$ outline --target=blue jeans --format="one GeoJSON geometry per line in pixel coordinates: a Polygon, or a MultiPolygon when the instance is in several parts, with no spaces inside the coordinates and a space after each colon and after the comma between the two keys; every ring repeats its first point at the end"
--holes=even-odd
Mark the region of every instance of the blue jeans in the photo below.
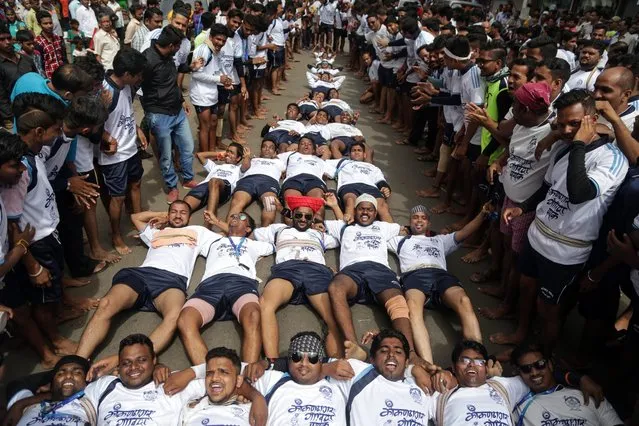
{"type": "Polygon", "coordinates": [[[182,108],[177,115],[167,115],[156,113],[146,113],[150,130],[155,136],[160,154],[160,167],[166,186],[170,189],[177,187],[178,179],[172,160],[172,144],[174,143],[179,151],[183,182],[189,181],[193,179],[193,158],[194,144],[192,135],[187,116],[182,108]]]}

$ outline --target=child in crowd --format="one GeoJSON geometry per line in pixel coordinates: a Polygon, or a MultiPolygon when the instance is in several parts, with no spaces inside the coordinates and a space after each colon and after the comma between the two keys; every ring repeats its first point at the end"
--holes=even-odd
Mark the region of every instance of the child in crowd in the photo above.
{"type": "Polygon", "coordinates": [[[39,74],[43,76],[45,75],[44,73],[43,62],[41,54],[35,47],[34,37],[32,33],[28,30],[19,30],[16,35],[16,42],[20,44],[20,49],[19,53],[23,55],[31,58],[35,64],[39,74]]]}
{"type": "Polygon", "coordinates": [[[70,47],[70,52],[73,57],[74,55],[74,51],[77,47],[76,40],[78,38],[82,38],[82,34],[79,30],[79,21],[75,19],[70,19],[70,29],[66,31],[65,35],[65,39],[69,43],[70,47]]]}
{"type": "Polygon", "coordinates": [[[73,50],[72,55],[74,59],[74,63],[75,62],[75,58],[80,57],[86,56],[88,52],[86,44],[86,42],[83,38],[79,37],[74,38],[76,39],[72,39],[72,46],[76,46],[73,50]]]}

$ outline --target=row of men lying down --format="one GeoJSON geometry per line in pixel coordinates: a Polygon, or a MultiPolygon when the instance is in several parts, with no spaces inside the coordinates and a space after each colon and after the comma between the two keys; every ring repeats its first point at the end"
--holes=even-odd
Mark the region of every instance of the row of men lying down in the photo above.
{"type": "Polygon", "coordinates": [[[143,334],[132,334],[120,342],[118,357],[119,376],[105,376],[89,383],[90,363],[76,354],[62,358],[51,372],[27,378],[9,385],[11,397],[8,421],[9,425],[163,425],[330,425],[491,425],[597,425],[616,426],[624,424],[601,392],[601,388],[587,376],[559,370],[537,345],[521,345],[512,352],[511,361],[519,374],[514,377],[501,377],[502,367],[490,357],[481,343],[464,339],[453,348],[449,370],[428,370],[408,364],[409,344],[402,332],[388,329],[367,336],[371,341],[370,353],[360,351],[352,359],[326,359],[323,340],[315,332],[301,332],[292,337],[286,358],[243,364],[234,350],[219,346],[208,351],[202,364],[176,372],[159,363],[151,340],[143,334]],[[34,395],[35,390],[42,385],[48,391],[34,395]]]}

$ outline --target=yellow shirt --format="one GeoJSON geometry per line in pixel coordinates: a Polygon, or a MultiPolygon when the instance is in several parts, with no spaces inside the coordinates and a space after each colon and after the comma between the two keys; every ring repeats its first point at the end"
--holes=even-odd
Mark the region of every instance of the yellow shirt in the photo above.
{"type": "Polygon", "coordinates": [[[27,13],[25,20],[25,25],[26,23],[27,28],[33,32],[35,37],[39,36],[42,30],[38,22],[36,17],[36,13],[34,9],[30,9],[27,13]]]}

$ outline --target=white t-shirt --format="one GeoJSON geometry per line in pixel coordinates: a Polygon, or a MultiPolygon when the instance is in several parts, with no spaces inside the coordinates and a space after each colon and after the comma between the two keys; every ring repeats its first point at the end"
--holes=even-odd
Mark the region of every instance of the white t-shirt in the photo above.
{"type": "Polygon", "coordinates": [[[71,147],[72,142],[74,138],[69,138],[63,135],[56,138],[51,146],[43,146],[37,156],[44,162],[48,181],[54,181],[63,167],[71,147]]]}
{"type": "Polygon", "coordinates": [[[235,189],[236,184],[240,177],[241,170],[241,166],[236,164],[229,164],[225,163],[221,164],[217,164],[209,159],[204,165],[203,167],[208,173],[205,179],[200,184],[209,182],[210,180],[214,178],[228,181],[231,185],[231,191],[235,189]]]}
{"type": "Polygon", "coordinates": [[[325,261],[324,254],[325,250],[336,248],[339,244],[336,238],[313,229],[309,229],[303,232],[297,230],[284,224],[273,224],[266,227],[258,228],[253,233],[254,238],[258,241],[264,241],[275,245],[276,258],[275,263],[278,264],[290,260],[306,260],[325,265],[325,261]]]}
{"type": "MultiPolygon", "coordinates": [[[[479,106],[484,105],[484,100],[486,88],[485,82],[481,76],[481,73],[478,66],[474,65],[460,76],[461,91],[460,93],[461,97],[462,108],[469,103],[473,103],[479,106]]],[[[481,126],[479,126],[470,140],[470,144],[475,145],[481,145],[481,126]]],[[[466,128],[468,128],[468,123],[465,119],[466,128]]]]}
{"type": "Polygon", "coordinates": [[[328,124],[320,124],[316,123],[314,124],[308,124],[305,128],[305,134],[308,133],[314,133],[318,134],[323,138],[328,141],[331,139],[331,136],[328,124]]]}
{"type": "Polygon", "coordinates": [[[572,89],[586,89],[594,92],[594,86],[597,79],[602,70],[596,67],[592,70],[586,71],[580,69],[572,73],[570,78],[566,84],[572,89]]]}
{"type": "MultiPolygon", "coordinates": [[[[584,242],[591,242],[596,240],[605,214],[625,176],[628,168],[628,163],[625,157],[617,147],[610,143],[586,152],[585,162],[588,178],[597,186],[597,198],[577,205],[570,203],[567,188],[567,173],[569,154],[565,154],[565,149],[554,149],[544,179],[551,186],[543,202],[539,203],[536,210],[536,221],[540,221],[555,234],[584,242]],[[559,160],[555,159],[564,152],[564,154],[559,160]]],[[[580,247],[559,242],[544,235],[535,223],[528,229],[528,236],[531,246],[546,258],[559,264],[568,265],[584,263],[588,259],[592,246],[580,247]]]]}
{"type": "MultiPolygon", "coordinates": [[[[183,407],[180,417],[179,426],[186,426],[221,425],[230,426],[250,426],[250,422],[249,417],[251,405],[247,404],[216,405],[211,403],[207,395],[198,400],[191,401],[183,407]]],[[[204,393],[205,387],[204,380],[198,380],[201,384],[204,393]]]]}
{"type": "Polygon", "coordinates": [[[111,80],[106,78],[103,82],[103,90],[108,91],[112,94],[114,103],[117,95],[117,103],[104,124],[104,129],[118,142],[116,154],[108,155],[101,151],[98,158],[98,164],[103,165],[109,165],[119,163],[125,161],[134,156],[137,152],[137,129],[133,106],[133,94],[130,86],[125,86],[121,89],[117,88],[111,80]]]}
{"type": "MultiPolygon", "coordinates": [[[[442,74],[443,87],[449,94],[453,95],[460,94],[461,90],[461,79],[458,70],[452,70],[448,68],[445,68],[442,74]]],[[[455,132],[459,131],[464,125],[464,117],[461,105],[444,105],[442,108],[446,123],[453,124],[455,132]]]]}
{"type": "Polygon", "coordinates": [[[231,77],[234,85],[240,84],[239,76],[234,66],[234,62],[235,58],[242,58],[242,43],[240,37],[236,32],[233,37],[228,37],[225,44],[220,51],[220,54],[223,73],[231,77]]]}
{"type": "Polygon", "coordinates": [[[269,128],[269,132],[280,130],[293,131],[301,136],[305,133],[306,127],[302,122],[295,120],[291,120],[285,119],[287,120],[279,120],[275,126],[269,128]]]}
{"type": "Polygon", "coordinates": [[[532,396],[532,403],[529,398],[517,406],[516,413],[517,417],[521,416],[523,408],[527,407],[525,411],[522,425],[527,426],[560,425],[601,426],[613,426],[622,425],[623,423],[610,403],[606,400],[600,403],[599,408],[596,408],[594,403],[585,404],[581,390],[561,388],[551,393],[539,394],[532,396]]]}
{"type": "Polygon", "coordinates": [[[280,178],[286,167],[284,161],[277,157],[271,159],[256,157],[251,160],[251,165],[249,169],[241,175],[241,178],[253,175],[265,175],[274,179],[279,182],[280,178]]]}
{"type": "MultiPolygon", "coordinates": [[[[345,409],[346,399],[334,382],[324,379],[312,385],[301,385],[290,379],[274,391],[268,405],[269,414],[267,424],[269,426],[309,426],[320,425],[331,426],[346,425],[345,409]]],[[[277,382],[284,377],[289,378],[288,374],[275,371],[266,371],[262,377],[254,383],[255,388],[264,395],[268,395],[277,382]]]]}
{"type": "MultiPolygon", "coordinates": [[[[431,44],[435,37],[429,32],[422,30],[415,39],[405,39],[407,50],[407,55],[406,62],[409,68],[413,66],[418,66],[425,71],[428,70],[428,65],[421,59],[417,53],[417,49],[425,45],[431,44]]],[[[412,72],[406,76],[406,81],[412,83],[416,83],[420,81],[419,73],[412,72]]],[[[411,71],[410,69],[406,71],[411,71]]]]}
{"type": "Polygon", "coordinates": [[[194,50],[193,58],[203,58],[205,66],[191,73],[190,94],[190,98],[193,105],[204,107],[216,105],[218,101],[218,86],[222,73],[221,52],[215,54],[205,42],[194,50]]]}
{"type": "Polygon", "coordinates": [[[363,138],[363,133],[356,127],[352,125],[348,124],[340,123],[330,123],[326,125],[329,132],[331,140],[332,139],[343,136],[350,137],[355,137],[362,136],[363,138]]]}
{"type": "Polygon", "coordinates": [[[386,181],[382,171],[376,165],[362,161],[356,161],[345,158],[341,159],[329,160],[325,161],[336,170],[333,175],[337,180],[337,190],[346,185],[357,183],[365,184],[376,187],[378,183],[386,181]]]}
{"type": "Polygon", "coordinates": [[[334,174],[335,170],[321,158],[314,155],[302,154],[295,151],[290,151],[278,155],[286,164],[286,177],[284,181],[301,174],[310,174],[322,180],[324,175],[332,176],[334,174]]]}
{"type": "Polygon", "coordinates": [[[532,127],[525,127],[518,124],[514,127],[509,146],[509,155],[506,166],[503,168],[500,179],[504,186],[504,190],[509,199],[517,203],[523,202],[532,196],[541,186],[543,182],[543,178],[549,163],[551,154],[548,150],[544,150],[539,161],[535,158],[535,152],[538,142],[548,135],[551,130],[548,119],[538,126],[532,127]]]}
{"type": "Polygon", "coordinates": [[[402,227],[398,224],[379,221],[375,221],[368,226],[362,226],[358,224],[347,225],[346,223],[340,220],[329,220],[324,223],[329,234],[336,238],[340,243],[341,247],[340,254],[340,271],[348,266],[359,262],[368,261],[372,261],[380,264],[389,267],[387,250],[388,250],[387,241],[399,235],[402,227]]]}
{"type": "Polygon", "coordinates": [[[128,424],[133,424],[143,426],[177,426],[179,418],[178,413],[189,400],[200,397],[204,394],[203,380],[190,382],[184,390],[173,396],[166,395],[163,386],[157,387],[153,381],[139,389],[128,389],[121,383],[116,384],[114,389],[104,397],[98,408],[98,403],[105,393],[111,382],[118,379],[113,376],[105,376],[90,384],[85,389],[85,394],[93,404],[98,414],[97,426],[116,426],[128,424]]]}
{"type": "MultiPolygon", "coordinates": [[[[264,45],[268,43],[267,36],[265,32],[263,32],[256,35],[250,35],[248,38],[248,54],[250,58],[254,58],[259,57],[267,58],[267,50],[257,50],[257,47],[264,45]]],[[[255,69],[265,69],[267,66],[267,62],[258,65],[254,65],[255,69]]]]}
{"type": "Polygon", "coordinates": [[[389,381],[380,374],[373,372],[375,366],[353,359],[348,360],[355,373],[354,379],[342,381],[327,379],[341,391],[346,399],[352,398],[352,403],[350,407],[350,412],[346,413],[352,426],[420,425],[426,426],[433,417],[433,410],[430,396],[425,394],[414,382],[413,378],[407,378],[397,381],[389,381]],[[374,378],[356,395],[350,396],[360,379],[368,374],[372,374],[374,378]]]}
{"type": "Polygon", "coordinates": [[[283,30],[283,24],[281,18],[276,18],[270,24],[267,31],[267,35],[271,37],[272,41],[271,42],[277,46],[282,47],[285,45],[285,38],[283,30]]]}
{"type": "MultiPolygon", "coordinates": [[[[26,408],[16,426],[57,426],[61,425],[70,426],[84,426],[89,423],[89,419],[85,410],[77,398],[47,415],[42,415],[42,408],[41,404],[34,404],[26,408]]],[[[44,407],[46,410],[57,403],[45,402],[44,407]]]]}
{"type": "MultiPolygon", "coordinates": [[[[440,426],[456,426],[461,425],[484,426],[515,426],[511,418],[511,412],[516,404],[530,391],[520,377],[504,378],[495,376],[492,380],[499,382],[505,388],[508,395],[508,401],[504,401],[501,395],[488,384],[477,387],[460,387],[450,396],[444,409],[443,422],[440,426]]],[[[436,392],[431,400],[433,413],[436,413],[438,398],[443,396],[436,392]]]]}
{"type": "Polygon", "coordinates": [[[185,277],[189,280],[193,270],[194,265],[198,255],[205,254],[204,249],[216,235],[202,226],[196,225],[191,225],[181,228],[167,228],[160,230],[148,226],[140,234],[140,238],[149,248],[144,261],[140,267],[152,267],[171,272],[185,277]],[[182,238],[170,233],[177,233],[180,235],[187,235],[196,241],[192,244],[184,243],[182,238]],[[162,244],[153,248],[153,242],[162,244]],[[156,237],[162,237],[157,240],[156,237]]]}
{"type": "Polygon", "coordinates": [[[76,153],[74,161],[74,164],[78,173],[85,173],[94,170],[94,166],[93,159],[97,151],[98,145],[92,143],[89,139],[82,135],[78,134],[76,137],[76,153]]]}
{"type": "MultiPolygon", "coordinates": [[[[176,68],[187,62],[188,56],[191,50],[191,43],[189,39],[184,37],[181,42],[180,48],[177,53],[175,53],[173,57],[176,68]]],[[[148,33],[144,42],[142,46],[141,53],[151,46],[151,40],[155,40],[159,38],[163,28],[158,28],[148,33]]]]}
{"type": "Polygon", "coordinates": [[[401,236],[392,237],[388,242],[389,250],[398,256],[400,263],[400,272],[405,273],[422,268],[437,268],[446,270],[446,256],[452,253],[459,247],[459,243],[455,239],[455,233],[444,235],[439,235],[432,237],[428,237],[423,235],[401,236]],[[402,239],[401,248],[399,246],[402,239]]]}
{"type": "Polygon", "coordinates": [[[326,3],[319,7],[319,11],[320,23],[328,25],[334,25],[334,17],[337,5],[337,1],[331,1],[333,2],[327,0],[326,3]]]}
{"type": "Polygon", "coordinates": [[[272,243],[263,242],[241,237],[226,237],[219,234],[214,234],[215,236],[209,245],[203,249],[207,258],[205,271],[202,278],[204,280],[215,275],[226,273],[230,273],[240,275],[252,279],[256,279],[256,273],[255,266],[259,258],[271,255],[274,251],[274,247],[272,243]]]}

